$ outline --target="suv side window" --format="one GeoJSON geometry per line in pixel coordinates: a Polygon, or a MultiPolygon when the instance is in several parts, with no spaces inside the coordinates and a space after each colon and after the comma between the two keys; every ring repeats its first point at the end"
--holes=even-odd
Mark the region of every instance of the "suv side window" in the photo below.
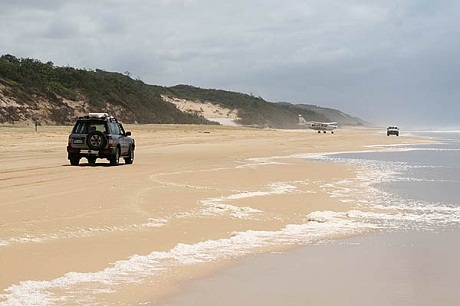
{"type": "Polygon", "coordinates": [[[117,123],[112,122],[110,123],[109,123],[111,134],[120,135],[122,134],[119,127],[117,123]]]}
{"type": "Polygon", "coordinates": [[[75,126],[73,130],[73,133],[79,134],[83,134],[86,133],[87,129],[87,127],[86,122],[82,121],[78,121],[75,126]]]}
{"type": "Polygon", "coordinates": [[[126,134],[124,129],[122,125],[120,124],[116,124],[119,126],[120,132],[121,135],[125,135],[126,134]]]}

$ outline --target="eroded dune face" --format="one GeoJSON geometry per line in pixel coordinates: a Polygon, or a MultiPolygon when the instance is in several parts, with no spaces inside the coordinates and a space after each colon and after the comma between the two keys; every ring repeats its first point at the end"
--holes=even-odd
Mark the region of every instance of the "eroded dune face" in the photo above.
{"type": "Polygon", "coordinates": [[[237,115],[238,110],[234,109],[230,109],[219,105],[208,102],[204,102],[182,99],[174,97],[170,97],[162,95],[163,100],[167,102],[173,103],[181,111],[200,115],[211,121],[219,122],[221,125],[230,126],[235,126],[239,125],[235,122],[239,119],[237,115]]]}

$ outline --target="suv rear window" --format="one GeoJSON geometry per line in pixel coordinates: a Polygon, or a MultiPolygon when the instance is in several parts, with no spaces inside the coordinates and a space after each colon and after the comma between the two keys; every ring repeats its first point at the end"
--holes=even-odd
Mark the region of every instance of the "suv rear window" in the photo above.
{"type": "Polygon", "coordinates": [[[104,133],[106,133],[106,127],[104,122],[96,121],[78,121],[75,126],[73,132],[73,133],[80,134],[85,134],[90,133],[94,131],[98,131],[104,133]]]}

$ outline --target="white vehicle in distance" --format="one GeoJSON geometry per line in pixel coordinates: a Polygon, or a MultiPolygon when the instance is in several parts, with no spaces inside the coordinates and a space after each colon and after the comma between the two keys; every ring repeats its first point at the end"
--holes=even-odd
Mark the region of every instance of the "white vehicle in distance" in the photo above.
{"type": "Polygon", "coordinates": [[[399,128],[395,126],[391,126],[387,128],[387,136],[394,135],[399,136],[399,128]]]}

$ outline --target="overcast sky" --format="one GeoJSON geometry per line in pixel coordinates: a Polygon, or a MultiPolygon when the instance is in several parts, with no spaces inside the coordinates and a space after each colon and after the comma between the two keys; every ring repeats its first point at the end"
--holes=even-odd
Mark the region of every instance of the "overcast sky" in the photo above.
{"type": "Polygon", "coordinates": [[[385,125],[438,124],[445,126],[460,126],[460,1],[454,0],[227,0],[77,0],[73,1],[45,0],[0,0],[0,53],[49,61],[58,66],[125,72],[150,84],[169,86],[180,84],[235,91],[256,95],[273,102],[281,101],[310,104],[335,108],[370,121],[385,125]]]}

